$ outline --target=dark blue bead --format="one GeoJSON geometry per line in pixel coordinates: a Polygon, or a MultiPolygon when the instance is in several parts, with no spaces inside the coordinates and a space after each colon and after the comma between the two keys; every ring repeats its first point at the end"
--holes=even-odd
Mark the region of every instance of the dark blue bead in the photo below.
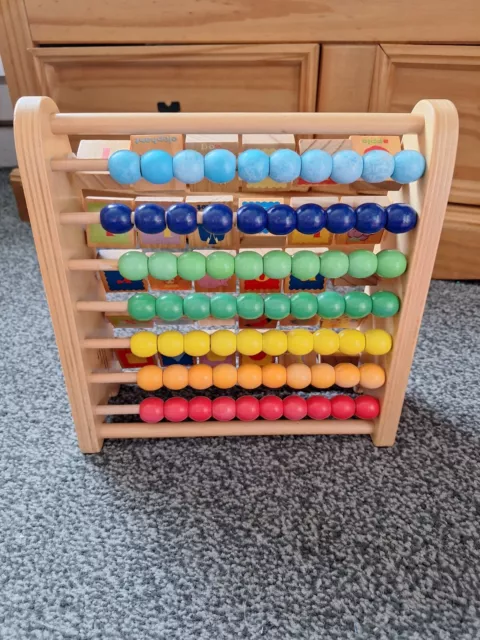
{"type": "Polygon", "coordinates": [[[327,218],[326,227],[331,233],[338,234],[345,233],[354,228],[356,223],[356,213],[352,207],[343,203],[336,203],[328,208],[326,212],[327,218]]]}
{"type": "Polygon", "coordinates": [[[147,234],[155,234],[163,232],[166,228],[165,211],[161,206],[153,203],[146,203],[137,207],[135,211],[135,215],[134,219],[136,228],[140,231],[147,234]]]}
{"type": "Polygon", "coordinates": [[[100,212],[100,223],[103,229],[108,232],[114,234],[121,234],[129,232],[133,227],[131,220],[131,210],[127,205],[119,203],[112,203],[102,208],[100,212]]]}
{"type": "Polygon", "coordinates": [[[302,204],[296,211],[297,217],[297,229],[301,234],[312,235],[322,230],[326,224],[327,218],[325,210],[319,205],[312,203],[302,204]]]}
{"type": "Polygon", "coordinates": [[[207,232],[214,235],[225,234],[232,230],[233,223],[233,217],[232,210],[226,204],[213,204],[206,207],[203,212],[203,218],[202,225],[207,232]]]}
{"type": "Polygon", "coordinates": [[[408,232],[416,226],[417,222],[417,214],[412,207],[404,203],[395,203],[390,205],[386,209],[386,213],[387,221],[385,227],[389,232],[396,234],[408,232]]]}
{"type": "Polygon", "coordinates": [[[252,203],[241,206],[237,213],[237,227],[242,233],[251,234],[255,234],[263,232],[267,226],[267,212],[260,204],[252,203]]]}
{"type": "Polygon", "coordinates": [[[175,233],[182,235],[186,235],[194,232],[197,228],[197,211],[195,207],[186,203],[179,203],[168,208],[166,215],[168,228],[175,233]]]}
{"type": "Polygon", "coordinates": [[[356,209],[357,220],[355,226],[356,230],[364,234],[369,235],[373,234],[384,229],[386,224],[387,216],[385,209],[377,203],[365,203],[360,205],[356,209]]]}
{"type": "Polygon", "coordinates": [[[274,205],[267,210],[267,230],[274,235],[286,235],[296,229],[297,218],[295,210],[288,205],[278,204],[279,205],[274,205]]]}

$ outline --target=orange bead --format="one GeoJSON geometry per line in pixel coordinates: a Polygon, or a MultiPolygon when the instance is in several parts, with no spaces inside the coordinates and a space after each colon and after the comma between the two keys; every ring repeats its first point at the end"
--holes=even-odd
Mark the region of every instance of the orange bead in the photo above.
{"type": "Polygon", "coordinates": [[[287,385],[294,389],[302,389],[306,387],[311,384],[312,377],[310,368],[308,365],[301,363],[295,363],[287,366],[287,385]]]}
{"type": "Polygon", "coordinates": [[[285,385],[287,380],[287,374],[285,366],[275,363],[271,363],[262,367],[262,378],[263,384],[269,388],[279,388],[285,385]]]}
{"type": "Polygon", "coordinates": [[[188,384],[193,388],[199,390],[203,390],[208,388],[212,386],[213,376],[212,367],[206,364],[198,364],[191,367],[188,372],[188,384]]]}
{"type": "Polygon", "coordinates": [[[374,363],[365,363],[359,367],[360,375],[360,382],[361,386],[367,389],[374,389],[379,388],[383,386],[385,382],[385,371],[381,366],[374,363]]]}
{"type": "Polygon", "coordinates": [[[239,367],[237,372],[238,380],[238,385],[245,389],[254,389],[258,387],[262,384],[262,370],[260,366],[255,364],[244,364],[239,367]]]}
{"type": "Polygon", "coordinates": [[[335,381],[337,385],[343,388],[351,388],[359,384],[360,380],[360,373],[358,367],[351,363],[340,363],[335,366],[335,381]]]}
{"type": "Polygon", "coordinates": [[[137,383],[140,388],[146,391],[153,391],[157,390],[161,388],[163,384],[163,376],[162,369],[155,365],[147,365],[139,370],[137,374],[137,383]]]}
{"type": "Polygon", "coordinates": [[[319,363],[321,364],[316,364],[311,367],[312,385],[316,388],[322,389],[326,389],[332,387],[335,383],[335,371],[333,366],[329,364],[325,363],[319,363]]]}
{"type": "Polygon", "coordinates": [[[163,374],[163,382],[165,387],[172,390],[179,390],[185,388],[188,384],[188,370],[185,366],[176,364],[178,365],[171,365],[165,368],[163,374]]]}
{"type": "Polygon", "coordinates": [[[230,364],[221,364],[213,367],[213,385],[218,388],[223,389],[229,389],[237,384],[237,371],[236,367],[230,364]]]}

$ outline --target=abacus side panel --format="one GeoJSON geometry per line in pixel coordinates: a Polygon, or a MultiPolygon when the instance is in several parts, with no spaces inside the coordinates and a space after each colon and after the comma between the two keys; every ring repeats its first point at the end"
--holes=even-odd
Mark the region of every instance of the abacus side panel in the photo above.
{"type": "Polygon", "coordinates": [[[102,438],[97,434],[101,420],[94,415],[92,407],[108,398],[116,391],[116,385],[92,385],[87,382],[91,369],[108,367],[113,357],[112,351],[83,350],[80,345],[83,338],[92,335],[111,336],[111,330],[99,312],[76,312],[76,302],[81,299],[103,299],[105,295],[95,273],[70,272],[65,265],[73,257],[94,258],[94,251],[86,246],[83,228],[60,225],[59,218],[61,213],[80,211],[81,202],[69,176],[61,172],[53,173],[50,168],[50,158],[71,154],[71,148],[67,137],[52,135],[50,125],[50,116],[58,111],[54,103],[50,98],[22,98],[17,104],[15,112],[15,134],[17,153],[27,201],[37,253],[53,324],[80,448],[85,452],[98,452],[102,445],[102,438]]]}
{"type": "Polygon", "coordinates": [[[404,275],[392,281],[382,280],[378,288],[393,291],[401,298],[400,314],[389,319],[372,318],[372,327],[385,329],[393,334],[393,350],[385,356],[373,360],[386,367],[386,385],[376,393],[381,402],[381,414],[375,422],[375,428],[372,437],[376,446],[390,446],[394,443],[403,405],[410,369],[412,364],[439,241],[453,173],[458,139],[458,116],[454,105],[446,100],[424,100],[417,104],[412,113],[425,115],[425,131],[418,136],[412,135],[403,136],[404,148],[420,150],[427,160],[427,172],[421,180],[404,186],[400,193],[390,192],[391,199],[411,204],[419,214],[418,224],[412,232],[400,235],[386,234],[382,249],[396,248],[408,255],[408,269],[404,275]]]}

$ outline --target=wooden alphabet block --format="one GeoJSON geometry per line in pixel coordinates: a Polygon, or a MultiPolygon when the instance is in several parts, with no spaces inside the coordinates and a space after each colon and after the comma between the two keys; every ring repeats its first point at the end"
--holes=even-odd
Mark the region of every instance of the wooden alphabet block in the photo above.
{"type": "MultiPolygon", "coordinates": [[[[86,230],[87,246],[96,248],[121,249],[135,248],[137,240],[135,228],[124,234],[115,234],[108,232],[102,228],[100,223],[86,225],[86,230]]],[[[87,212],[100,212],[103,207],[109,204],[118,203],[122,203],[133,209],[134,203],[133,198],[85,196],[84,201],[84,210],[87,212]]]]}
{"type": "MultiPolygon", "coordinates": [[[[130,149],[140,155],[144,154],[151,150],[161,150],[169,153],[172,157],[177,153],[183,150],[184,146],[184,138],[183,134],[144,134],[142,135],[134,135],[130,136],[130,149]]],[[[185,185],[174,178],[166,184],[154,184],[142,179],[135,184],[136,192],[181,191],[185,190],[185,185]]]]}
{"type": "Polygon", "coordinates": [[[127,313],[119,313],[111,314],[105,313],[105,319],[115,328],[152,328],[155,324],[153,320],[147,321],[140,321],[133,318],[127,313]]]}
{"type": "Polygon", "coordinates": [[[192,282],[185,280],[179,276],[177,276],[171,280],[166,281],[162,280],[158,280],[148,275],[148,283],[151,290],[158,291],[191,291],[192,287],[192,282]]]}
{"type": "Polygon", "coordinates": [[[144,358],[133,354],[130,349],[115,349],[115,354],[122,368],[126,369],[130,369],[141,368],[148,365],[153,365],[157,364],[156,358],[153,356],[144,358]]]}
{"type": "MultiPolygon", "coordinates": [[[[249,234],[239,233],[239,237],[240,247],[245,249],[250,248],[284,248],[287,243],[287,236],[277,236],[270,233],[265,228],[262,233],[256,234],[249,234]]],[[[238,208],[246,204],[253,203],[258,204],[267,210],[271,207],[277,204],[287,204],[286,199],[282,197],[264,197],[244,197],[240,196],[238,200],[238,208]]]]}
{"type": "MultiPolygon", "coordinates": [[[[235,223],[231,232],[224,234],[212,234],[206,231],[201,223],[200,223],[197,229],[194,233],[188,235],[188,243],[191,248],[196,249],[207,249],[211,248],[220,249],[234,249],[238,248],[239,240],[239,233],[235,223]]],[[[235,200],[234,195],[220,195],[202,196],[198,195],[194,196],[187,196],[185,200],[188,203],[196,207],[202,218],[203,209],[212,204],[225,204],[234,211],[235,209],[235,200]]]]}
{"type": "MultiPolygon", "coordinates": [[[[325,246],[330,245],[333,241],[333,235],[325,229],[324,229],[313,235],[307,235],[295,230],[287,237],[287,247],[303,247],[301,248],[320,246],[325,246]]],[[[290,204],[295,210],[304,204],[317,204],[325,209],[339,201],[338,196],[327,196],[321,197],[315,196],[311,197],[305,196],[300,197],[291,197],[290,204]]]]}
{"type": "MultiPolygon", "coordinates": [[[[338,245],[373,245],[378,244],[381,242],[385,232],[382,230],[374,234],[369,235],[363,234],[353,229],[345,234],[338,234],[334,236],[333,244],[338,245]]],[[[384,207],[389,205],[391,200],[386,196],[359,196],[342,196],[340,199],[341,202],[349,205],[355,208],[364,203],[376,203],[384,207]]]]}
{"type": "MultiPolygon", "coordinates": [[[[232,152],[236,156],[238,156],[239,150],[239,136],[236,134],[187,134],[185,142],[185,148],[195,150],[204,155],[215,149],[226,149],[232,152]]],[[[238,190],[239,182],[237,174],[234,179],[228,183],[222,184],[212,182],[206,178],[199,183],[190,185],[190,192],[194,193],[203,192],[226,192],[230,193],[238,190]]]]}
{"type": "MultiPolygon", "coordinates": [[[[146,234],[138,231],[140,247],[154,249],[156,248],[174,250],[175,249],[185,249],[187,236],[177,234],[166,228],[163,232],[156,234],[146,234]]],[[[172,205],[183,202],[185,198],[178,196],[140,196],[135,199],[135,208],[146,203],[155,203],[167,210],[172,205]]]]}
{"type": "MultiPolygon", "coordinates": [[[[273,152],[279,149],[287,149],[296,150],[295,136],[292,134],[242,134],[241,141],[242,151],[252,148],[262,150],[268,155],[272,155],[273,152]]],[[[241,181],[241,189],[243,192],[254,191],[289,191],[292,187],[292,183],[278,183],[269,177],[258,183],[248,183],[241,181]]]]}

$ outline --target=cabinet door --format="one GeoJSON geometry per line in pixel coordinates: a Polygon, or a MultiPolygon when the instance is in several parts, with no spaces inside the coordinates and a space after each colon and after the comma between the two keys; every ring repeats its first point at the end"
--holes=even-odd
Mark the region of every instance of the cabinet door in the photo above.
{"type": "Polygon", "coordinates": [[[471,205],[480,205],[480,119],[478,107],[480,96],[480,47],[469,46],[403,45],[382,45],[378,48],[369,110],[381,112],[389,111],[398,112],[409,111],[420,100],[426,98],[439,98],[450,99],[456,106],[459,113],[460,125],[460,134],[456,166],[450,200],[456,203],[471,205]]]}
{"type": "Polygon", "coordinates": [[[147,112],[169,109],[194,112],[251,111],[315,111],[319,48],[317,44],[282,44],[278,45],[226,45],[87,47],[38,48],[33,51],[38,69],[43,93],[52,97],[62,111],[147,112]]]}

